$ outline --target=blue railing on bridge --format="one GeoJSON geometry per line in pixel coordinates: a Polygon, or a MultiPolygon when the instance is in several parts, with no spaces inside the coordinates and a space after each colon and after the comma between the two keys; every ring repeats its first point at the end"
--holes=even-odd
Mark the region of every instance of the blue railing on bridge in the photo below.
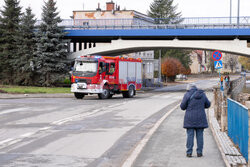
{"type": "MultiPolygon", "coordinates": [[[[170,23],[168,18],[164,19],[155,19],[141,18],[121,19],[67,19],[63,21],[58,25],[63,26],[67,29],[186,29],[190,28],[194,29],[198,29],[231,28],[250,28],[250,16],[243,17],[206,17],[195,17],[181,18],[182,21],[177,24],[170,23]]],[[[36,25],[40,25],[42,21],[37,21],[36,25]]]]}
{"type": "Polygon", "coordinates": [[[249,138],[248,129],[248,110],[246,107],[239,103],[233,100],[228,98],[227,102],[228,106],[228,134],[229,136],[233,141],[239,147],[242,154],[245,159],[248,160],[248,136],[249,138]]]}

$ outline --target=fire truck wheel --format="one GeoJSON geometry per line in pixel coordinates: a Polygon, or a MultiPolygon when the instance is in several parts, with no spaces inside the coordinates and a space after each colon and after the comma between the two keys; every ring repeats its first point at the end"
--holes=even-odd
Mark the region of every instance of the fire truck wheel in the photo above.
{"type": "Polygon", "coordinates": [[[126,91],[122,92],[123,97],[126,98],[131,98],[135,95],[135,91],[133,86],[130,86],[128,91],[126,91]]]}
{"type": "Polygon", "coordinates": [[[135,92],[134,87],[132,86],[130,86],[128,92],[128,98],[132,98],[134,96],[135,92]]]}
{"type": "Polygon", "coordinates": [[[99,99],[108,99],[110,96],[110,90],[108,89],[103,89],[103,93],[98,94],[99,99]]]}
{"type": "Polygon", "coordinates": [[[74,93],[74,94],[77,99],[83,99],[85,95],[86,94],[80,93],[74,93]]]}

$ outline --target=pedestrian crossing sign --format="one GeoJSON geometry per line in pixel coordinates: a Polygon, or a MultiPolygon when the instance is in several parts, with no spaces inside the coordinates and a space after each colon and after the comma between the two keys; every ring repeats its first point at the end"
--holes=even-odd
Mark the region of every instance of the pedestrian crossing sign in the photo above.
{"type": "Polygon", "coordinates": [[[221,60],[219,61],[214,61],[214,65],[215,69],[219,69],[223,68],[222,61],[221,60]]]}

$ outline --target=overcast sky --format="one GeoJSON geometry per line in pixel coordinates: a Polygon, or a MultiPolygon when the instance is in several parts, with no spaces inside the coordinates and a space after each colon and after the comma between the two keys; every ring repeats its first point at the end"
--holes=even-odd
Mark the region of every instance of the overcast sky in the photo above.
{"type": "MultiPolygon", "coordinates": [[[[178,11],[180,11],[183,17],[228,17],[230,12],[230,0],[174,0],[175,4],[178,4],[178,11]]],[[[69,19],[72,14],[72,11],[77,10],[94,10],[97,8],[97,4],[100,3],[102,9],[105,9],[106,2],[111,0],[57,0],[57,6],[60,13],[61,18],[65,19],[69,19]]],[[[149,5],[154,1],[152,0],[112,0],[116,3],[121,6],[121,9],[134,10],[138,11],[142,13],[146,14],[149,9],[149,5]]],[[[33,13],[35,13],[37,18],[40,19],[42,5],[44,4],[44,0],[19,0],[21,1],[20,5],[24,8],[31,6],[33,13]]],[[[240,0],[240,16],[250,16],[250,0],[240,0]]],[[[233,0],[233,16],[237,16],[237,4],[238,0],[233,0]]],[[[4,0],[0,0],[0,5],[1,9],[4,4],[4,0]]]]}

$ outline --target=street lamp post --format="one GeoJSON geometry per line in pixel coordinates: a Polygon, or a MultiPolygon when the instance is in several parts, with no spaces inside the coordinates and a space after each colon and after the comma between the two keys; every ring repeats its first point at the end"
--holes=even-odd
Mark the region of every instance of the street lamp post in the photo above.
{"type": "Polygon", "coordinates": [[[239,28],[240,20],[239,16],[240,14],[240,0],[238,0],[238,10],[237,23],[237,28],[239,28]]]}
{"type": "Polygon", "coordinates": [[[158,69],[158,78],[160,83],[161,81],[161,48],[159,51],[159,59],[158,66],[159,64],[158,69]]]}
{"type": "Polygon", "coordinates": [[[232,0],[230,0],[230,24],[232,24],[232,0]]]}

